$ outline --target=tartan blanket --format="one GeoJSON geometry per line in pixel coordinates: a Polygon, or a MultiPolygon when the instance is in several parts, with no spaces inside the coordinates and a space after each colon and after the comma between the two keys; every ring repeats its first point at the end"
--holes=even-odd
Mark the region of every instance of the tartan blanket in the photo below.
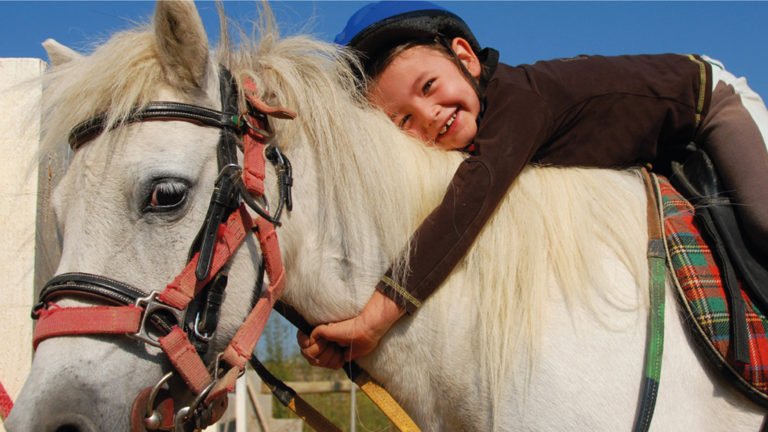
{"type": "Polygon", "coordinates": [[[704,241],[694,220],[695,209],[669,183],[667,179],[657,175],[661,192],[664,217],[664,232],[670,259],[670,268],[677,281],[677,288],[683,311],[690,315],[684,320],[690,325],[695,339],[703,349],[704,353],[725,376],[754,401],[768,407],[768,340],[765,335],[768,322],[765,316],[751,300],[740,285],[740,292],[746,304],[746,316],[749,333],[749,345],[750,363],[746,364],[736,361],[729,349],[730,331],[730,314],[719,269],[710,248],[704,241]]]}

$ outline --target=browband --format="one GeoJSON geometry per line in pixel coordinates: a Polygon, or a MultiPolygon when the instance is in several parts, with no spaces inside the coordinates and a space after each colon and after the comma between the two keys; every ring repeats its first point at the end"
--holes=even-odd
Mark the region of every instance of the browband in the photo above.
{"type": "MultiPolygon", "coordinates": [[[[112,127],[116,127],[121,124],[139,122],[149,120],[178,120],[187,121],[206,126],[216,127],[220,129],[230,129],[239,131],[241,127],[240,118],[236,113],[229,113],[198,106],[177,102],[151,102],[143,107],[134,107],[127,119],[112,127]]],[[[99,114],[76,125],[69,134],[68,141],[72,149],[76,150],[95,136],[105,130],[107,118],[105,114],[99,114]]]]}

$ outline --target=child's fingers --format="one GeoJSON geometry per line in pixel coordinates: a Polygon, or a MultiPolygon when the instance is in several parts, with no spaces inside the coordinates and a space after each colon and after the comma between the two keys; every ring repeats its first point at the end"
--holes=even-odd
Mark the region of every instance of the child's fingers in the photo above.
{"type": "Polygon", "coordinates": [[[319,360],[326,350],[324,344],[313,344],[305,348],[302,348],[300,351],[303,357],[312,365],[318,365],[319,360]]]}
{"type": "Polygon", "coordinates": [[[325,350],[318,356],[314,365],[323,367],[331,369],[339,369],[343,365],[344,361],[344,351],[337,347],[333,344],[328,344],[327,349],[325,350]]]}
{"type": "Polygon", "coordinates": [[[338,369],[343,365],[345,356],[345,350],[344,350],[333,343],[329,343],[321,339],[314,343],[310,344],[300,350],[301,354],[311,365],[324,367],[332,369],[338,369]]]}
{"type": "Polygon", "coordinates": [[[326,343],[323,339],[317,340],[299,331],[297,334],[297,341],[302,355],[312,364],[322,353],[326,348],[326,343]]]}
{"type": "Polygon", "coordinates": [[[351,340],[355,339],[354,331],[354,327],[352,327],[352,320],[332,323],[317,326],[311,334],[311,338],[316,339],[323,339],[334,342],[343,347],[349,346],[351,340]]]}
{"type": "Polygon", "coordinates": [[[307,335],[299,330],[298,332],[297,330],[297,340],[298,344],[302,349],[307,348],[313,344],[315,343],[315,339],[314,339],[310,336],[307,335]]]}

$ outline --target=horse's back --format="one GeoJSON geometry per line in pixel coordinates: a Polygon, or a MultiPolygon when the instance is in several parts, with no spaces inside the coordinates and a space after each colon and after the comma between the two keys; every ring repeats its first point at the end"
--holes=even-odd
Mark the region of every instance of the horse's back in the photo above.
{"type": "MultiPolygon", "coordinates": [[[[630,328],[610,328],[594,319],[588,310],[576,311],[555,308],[549,309],[554,315],[546,326],[540,361],[534,365],[528,382],[513,383],[501,399],[502,415],[497,417],[499,430],[584,431],[609,431],[632,430],[640,400],[640,387],[643,380],[647,314],[645,309],[620,313],[614,317],[625,322],[637,320],[637,325],[630,328]]],[[[651,425],[651,431],[759,431],[765,412],[737,392],[698,354],[679,314],[673,286],[667,285],[665,335],[659,392],[651,425]]]]}
{"type": "MultiPolygon", "coordinates": [[[[443,299],[443,310],[467,309],[467,304],[485,304],[477,311],[482,317],[476,322],[467,319],[466,325],[480,325],[475,331],[494,334],[478,348],[487,353],[489,345],[498,345],[529,320],[534,321],[526,342],[496,354],[511,369],[500,368],[503,383],[495,388],[490,382],[491,394],[496,394],[494,422],[500,430],[593,431],[632,430],[640,400],[640,388],[644,378],[648,308],[647,226],[645,190],[640,175],[606,170],[538,169],[524,174],[491,223],[509,225],[526,235],[512,234],[507,227],[490,227],[477,240],[485,243],[472,252],[468,260],[488,267],[494,276],[483,275],[470,263],[453,276],[435,297],[443,299]],[[525,298],[527,312],[515,312],[508,304],[525,298]],[[473,282],[488,284],[473,296],[466,293],[473,282]],[[545,261],[544,265],[532,262],[512,273],[507,267],[520,266],[520,260],[545,261]],[[485,256],[503,257],[495,269],[485,256]],[[534,268],[544,275],[524,276],[534,268]],[[495,302],[498,316],[488,315],[495,302]],[[512,280],[498,280],[498,275],[512,276],[512,280]],[[518,249],[510,256],[502,249],[518,249]]],[[[759,430],[764,412],[739,394],[735,393],[698,353],[680,317],[674,286],[667,284],[665,340],[659,393],[651,430],[668,431],[691,429],[703,431],[759,430]]]]}

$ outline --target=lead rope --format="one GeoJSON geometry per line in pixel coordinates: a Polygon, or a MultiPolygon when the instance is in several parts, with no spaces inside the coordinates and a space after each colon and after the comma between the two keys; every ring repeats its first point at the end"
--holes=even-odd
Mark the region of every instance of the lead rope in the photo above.
{"type": "Polygon", "coordinates": [[[664,339],[666,252],[661,221],[660,196],[656,177],[646,169],[642,169],[647,192],[647,215],[649,240],[648,249],[649,281],[649,317],[645,364],[645,373],[641,390],[641,398],[633,431],[638,432],[645,432],[649,430],[655,406],[659,388],[664,339]]]}
{"type": "Polygon", "coordinates": [[[341,432],[341,429],[336,426],[321,413],[308,403],[289,386],[269,372],[263,364],[253,354],[249,361],[251,365],[263,382],[270,390],[278,401],[283,405],[288,408],[302,420],[313,429],[320,432],[341,432]]]}

